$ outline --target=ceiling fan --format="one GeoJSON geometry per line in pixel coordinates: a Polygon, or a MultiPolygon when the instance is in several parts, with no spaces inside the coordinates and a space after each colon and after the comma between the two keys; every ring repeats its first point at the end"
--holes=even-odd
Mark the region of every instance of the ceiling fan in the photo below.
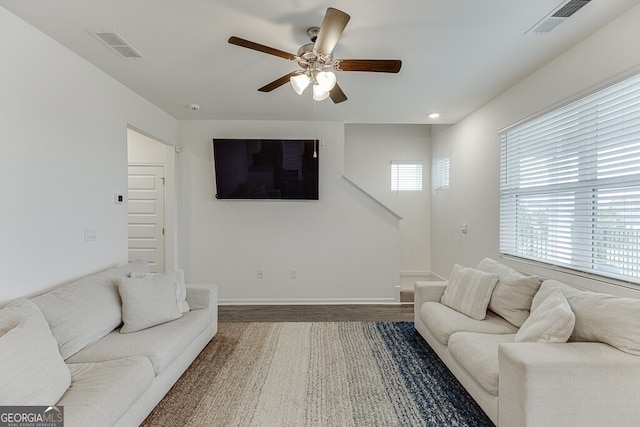
{"type": "Polygon", "coordinates": [[[301,69],[287,74],[258,89],[262,92],[269,92],[289,82],[290,82],[297,94],[301,94],[311,83],[313,87],[313,100],[320,101],[330,97],[335,104],[348,100],[346,96],[336,81],[336,77],[333,71],[349,71],[398,73],[401,67],[401,60],[353,59],[336,59],[332,58],[332,52],[347,24],[350,19],[349,15],[335,8],[327,8],[321,27],[312,27],[307,30],[307,34],[310,38],[311,42],[300,47],[296,55],[234,36],[228,39],[229,43],[297,62],[301,69]]]}

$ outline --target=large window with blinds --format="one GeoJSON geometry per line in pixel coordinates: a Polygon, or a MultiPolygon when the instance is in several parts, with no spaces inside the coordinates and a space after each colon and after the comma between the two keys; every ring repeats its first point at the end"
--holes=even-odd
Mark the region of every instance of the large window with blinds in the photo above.
{"type": "Polygon", "coordinates": [[[505,254],[640,284],[640,74],[501,133],[500,220],[500,251],[505,254]]]}

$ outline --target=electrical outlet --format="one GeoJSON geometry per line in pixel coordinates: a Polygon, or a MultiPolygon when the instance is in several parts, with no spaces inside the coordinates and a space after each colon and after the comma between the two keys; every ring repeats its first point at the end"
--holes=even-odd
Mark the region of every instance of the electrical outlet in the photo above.
{"type": "Polygon", "coordinates": [[[292,279],[296,279],[297,277],[297,270],[295,269],[291,269],[290,272],[290,278],[292,279]]]}
{"type": "Polygon", "coordinates": [[[257,279],[263,279],[263,271],[262,269],[258,269],[257,272],[257,279]]]}

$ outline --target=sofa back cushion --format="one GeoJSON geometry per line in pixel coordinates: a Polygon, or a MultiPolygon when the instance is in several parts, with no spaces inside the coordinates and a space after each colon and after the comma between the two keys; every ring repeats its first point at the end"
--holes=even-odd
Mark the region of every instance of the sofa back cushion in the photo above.
{"type": "Polygon", "coordinates": [[[541,278],[537,276],[528,276],[521,273],[508,266],[490,258],[484,258],[475,268],[488,273],[498,274],[499,280],[492,294],[488,307],[492,311],[511,323],[515,326],[520,327],[526,321],[529,316],[532,301],[542,282],[541,278]]]}
{"type": "Polygon", "coordinates": [[[58,346],[44,317],[36,304],[27,299],[19,299],[10,303],[0,311],[0,379],[0,405],[55,405],[71,384],[71,375],[58,350],[58,346]]]}
{"type": "Polygon", "coordinates": [[[88,345],[98,340],[119,326],[122,319],[121,302],[117,286],[118,279],[132,273],[141,274],[148,272],[148,265],[145,261],[139,260],[82,278],[74,282],[54,289],[33,299],[44,315],[58,344],[62,357],[66,359],[88,345]]]}
{"type": "Polygon", "coordinates": [[[565,296],[575,316],[575,326],[571,337],[573,341],[603,342],[631,354],[640,355],[640,299],[621,297],[595,292],[580,290],[555,280],[545,280],[541,286],[532,303],[532,312],[554,291],[559,290],[565,296]]]}

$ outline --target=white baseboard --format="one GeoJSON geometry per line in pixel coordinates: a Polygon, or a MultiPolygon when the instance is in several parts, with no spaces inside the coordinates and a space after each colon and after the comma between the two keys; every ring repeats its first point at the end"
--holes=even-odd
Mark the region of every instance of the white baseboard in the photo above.
{"type": "Polygon", "coordinates": [[[409,270],[401,270],[400,272],[400,276],[418,276],[431,275],[433,274],[429,271],[409,270]]]}
{"type": "MultiPolygon", "coordinates": [[[[370,305],[399,304],[399,287],[398,285],[397,295],[397,299],[393,298],[363,298],[327,299],[218,299],[218,305],[351,305],[370,305]]],[[[395,287],[394,288],[394,292],[396,292],[395,287]]]]}
{"type": "Polygon", "coordinates": [[[431,276],[439,278],[441,280],[447,280],[441,276],[430,271],[401,271],[399,276],[431,276]]]}

